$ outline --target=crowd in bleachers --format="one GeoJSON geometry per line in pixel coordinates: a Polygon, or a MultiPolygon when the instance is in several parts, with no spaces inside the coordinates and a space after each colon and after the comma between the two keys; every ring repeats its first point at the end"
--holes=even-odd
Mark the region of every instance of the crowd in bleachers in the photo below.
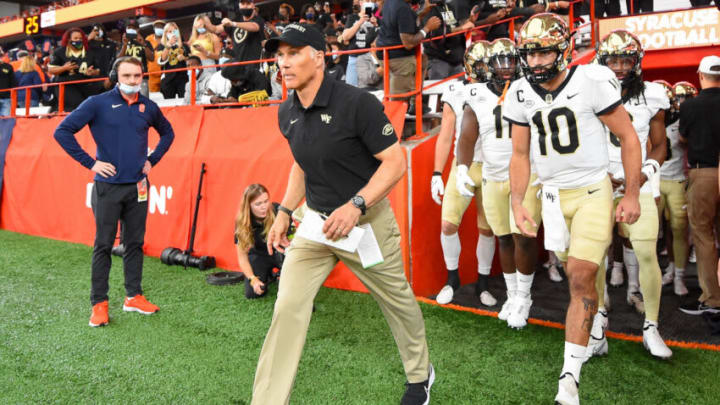
{"type": "MultiPolygon", "coordinates": [[[[383,89],[382,52],[369,51],[372,46],[404,45],[406,49],[389,52],[391,94],[405,93],[414,89],[414,49],[422,39],[440,36],[444,38],[426,43],[424,49],[428,64],[424,78],[432,80],[442,79],[462,71],[462,58],[466,44],[464,36],[444,37],[449,33],[489,24],[495,25],[474,32],[472,40],[508,37],[510,24],[497,21],[518,16],[515,26],[518,31],[523,20],[536,13],[548,11],[567,15],[572,1],[524,0],[461,0],[448,3],[432,0],[380,0],[376,2],[308,3],[298,9],[285,2],[275,9],[266,7],[261,11],[251,0],[241,0],[236,9],[219,19],[215,14],[196,15],[191,24],[160,20],[145,23],[135,20],[72,29],[42,48],[29,46],[27,41],[3,54],[2,59],[8,66],[1,71],[0,88],[108,77],[113,62],[118,56],[128,55],[140,58],[149,75],[143,84],[143,93],[166,105],[190,103],[190,72],[174,71],[196,64],[196,102],[204,104],[235,102],[243,95],[242,102],[281,98],[281,80],[276,64],[268,63],[220,68],[207,66],[274,57],[263,53],[262,45],[268,38],[279,35],[289,23],[300,22],[315,26],[327,36],[328,52],[365,49],[369,52],[349,54],[328,54],[326,74],[353,85],[373,91],[383,89]],[[397,15],[383,10],[407,2],[415,13],[409,23],[417,41],[398,32],[397,15]]],[[[64,111],[70,111],[86,98],[110,88],[113,83],[98,80],[98,82],[64,85],[64,111]]],[[[59,95],[57,86],[33,88],[30,95],[32,106],[44,105],[57,112],[59,95]]],[[[596,0],[596,15],[613,15],[620,12],[620,0],[596,0]]],[[[589,0],[575,4],[574,16],[589,14],[589,0]]],[[[652,1],[636,0],[634,9],[642,11],[652,10],[652,1]]],[[[87,0],[58,1],[42,9],[70,6],[87,0]]],[[[18,108],[24,108],[25,94],[18,94],[18,108]]],[[[9,92],[0,92],[0,100],[9,99],[9,92]]],[[[9,109],[9,101],[0,102],[5,106],[9,109]]]]}
{"type": "Polygon", "coordinates": [[[61,1],[55,1],[50,4],[42,6],[38,6],[31,9],[25,10],[17,14],[9,16],[0,17],[0,23],[3,23],[19,19],[28,17],[49,11],[56,10],[67,7],[75,6],[76,5],[90,2],[95,0],[63,0],[61,1]]]}

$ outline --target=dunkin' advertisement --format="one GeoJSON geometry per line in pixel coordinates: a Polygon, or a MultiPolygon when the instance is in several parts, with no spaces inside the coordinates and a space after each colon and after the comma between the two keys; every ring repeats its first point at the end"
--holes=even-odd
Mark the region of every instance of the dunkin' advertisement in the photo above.
{"type": "Polygon", "coordinates": [[[624,29],[634,33],[641,41],[645,50],[658,50],[678,48],[701,47],[720,45],[720,10],[714,8],[706,8],[637,15],[625,17],[603,19],[599,21],[599,39],[603,37],[613,30],[624,29]]]}

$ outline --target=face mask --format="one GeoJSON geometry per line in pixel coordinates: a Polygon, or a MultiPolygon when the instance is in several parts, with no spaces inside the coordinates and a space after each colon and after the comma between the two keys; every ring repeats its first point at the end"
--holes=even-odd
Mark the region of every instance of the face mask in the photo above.
{"type": "Polygon", "coordinates": [[[305,17],[306,17],[306,19],[310,21],[314,21],[315,19],[315,15],[312,13],[307,13],[305,17]]]}
{"type": "Polygon", "coordinates": [[[98,38],[103,38],[104,34],[105,33],[101,30],[98,30],[97,35],[98,38]]]}
{"type": "Polygon", "coordinates": [[[140,91],[141,89],[141,85],[138,85],[134,86],[122,83],[119,83],[118,86],[121,92],[127,95],[134,95],[140,91]]]}
{"type": "Polygon", "coordinates": [[[241,15],[245,17],[249,17],[253,14],[254,10],[255,9],[241,8],[239,11],[241,15]]]}
{"type": "Polygon", "coordinates": [[[71,41],[71,45],[75,48],[77,49],[81,49],[83,46],[83,41],[71,41]]]}
{"type": "Polygon", "coordinates": [[[134,29],[127,29],[126,32],[126,36],[128,40],[134,40],[137,36],[137,31],[134,29]]]}
{"type": "Polygon", "coordinates": [[[199,27],[198,29],[197,27],[197,32],[200,34],[204,34],[206,31],[207,30],[203,27],[199,27]]]}
{"type": "Polygon", "coordinates": [[[160,37],[161,37],[163,33],[163,29],[161,28],[154,28],[154,30],[155,36],[160,37]]]}
{"type": "Polygon", "coordinates": [[[180,39],[180,33],[177,29],[176,31],[175,29],[174,34],[176,37],[176,38],[180,39]]]}
{"type": "Polygon", "coordinates": [[[218,63],[222,65],[223,64],[227,63],[230,59],[230,58],[225,57],[221,57],[220,59],[219,57],[218,63]]]}

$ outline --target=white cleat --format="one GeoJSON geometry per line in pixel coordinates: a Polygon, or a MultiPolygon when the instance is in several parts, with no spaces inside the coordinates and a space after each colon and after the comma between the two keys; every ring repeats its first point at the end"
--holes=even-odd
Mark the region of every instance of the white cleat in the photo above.
{"type": "Polygon", "coordinates": [[[508,326],[512,328],[518,329],[522,329],[527,325],[527,321],[529,317],[530,309],[532,305],[532,301],[529,296],[527,297],[520,297],[516,295],[514,299],[515,300],[512,311],[510,313],[507,319],[508,326]]]}
{"type": "Polygon", "coordinates": [[[688,290],[686,286],[685,285],[683,278],[679,277],[674,277],[673,281],[674,287],[673,285],[675,295],[680,296],[684,296],[688,294],[688,290]]]}
{"type": "Polygon", "coordinates": [[[644,301],[641,293],[638,291],[630,292],[632,291],[628,290],[627,299],[627,303],[635,309],[638,314],[644,314],[645,312],[644,301]]]}
{"type": "Polygon", "coordinates": [[[548,273],[550,280],[557,283],[557,282],[561,282],[564,280],[563,279],[559,271],[555,265],[554,264],[548,268],[548,273]]]}
{"type": "Polygon", "coordinates": [[[486,290],[481,293],[479,297],[480,298],[480,302],[485,306],[492,307],[496,305],[497,304],[497,300],[495,298],[490,292],[486,290]]]}
{"type": "Polygon", "coordinates": [[[514,303],[515,293],[508,290],[507,294],[507,298],[501,309],[501,310],[498,314],[498,319],[505,321],[507,320],[514,307],[514,303]]]}
{"type": "Polygon", "coordinates": [[[585,362],[594,356],[603,356],[608,354],[608,344],[605,332],[606,332],[609,323],[608,319],[607,312],[599,310],[595,316],[587,347],[586,357],[585,362]]]}
{"type": "Polygon", "coordinates": [[[649,351],[652,356],[665,360],[670,358],[672,356],[672,352],[665,343],[659,333],[657,328],[657,324],[646,320],[643,327],[643,346],[649,351]]]}
{"type": "Polygon", "coordinates": [[[606,283],[604,290],[604,306],[608,312],[611,310],[611,304],[610,297],[608,291],[607,285],[606,283]]]}
{"type": "Polygon", "coordinates": [[[623,269],[621,267],[617,267],[613,266],[612,271],[611,269],[610,285],[614,287],[618,287],[622,285],[624,281],[623,269]]]}
{"type": "Polygon", "coordinates": [[[662,285],[664,286],[669,284],[673,282],[674,278],[674,269],[670,267],[668,267],[665,271],[662,277],[662,285]]]}
{"type": "Polygon", "coordinates": [[[571,373],[566,373],[560,377],[559,383],[558,392],[555,398],[555,404],[564,405],[579,405],[580,403],[579,398],[578,385],[571,373]]]}
{"type": "Polygon", "coordinates": [[[438,294],[436,298],[437,303],[442,305],[450,303],[452,301],[454,294],[454,289],[449,285],[445,285],[438,294]]]}

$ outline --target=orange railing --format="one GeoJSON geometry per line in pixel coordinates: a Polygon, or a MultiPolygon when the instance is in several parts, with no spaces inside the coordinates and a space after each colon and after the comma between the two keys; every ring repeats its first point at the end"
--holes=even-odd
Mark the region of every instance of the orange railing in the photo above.
{"type": "MultiPolygon", "coordinates": [[[[330,52],[326,55],[360,54],[372,51],[383,51],[383,67],[384,100],[400,99],[415,97],[415,114],[416,120],[415,133],[419,135],[423,134],[422,123],[422,92],[446,82],[462,77],[464,73],[457,74],[423,87],[423,72],[421,68],[416,69],[415,82],[415,90],[400,94],[390,94],[388,50],[403,49],[403,45],[330,52]]],[[[58,86],[58,112],[44,115],[65,114],[64,105],[65,86],[76,84],[99,82],[103,82],[108,78],[102,77],[81,80],[26,86],[0,90],[0,92],[10,92],[11,105],[12,105],[10,117],[16,117],[17,91],[25,91],[25,112],[28,117],[31,106],[31,92],[34,88],[58,86]]],[[[190,71],[190,105],[196,105],[196,90],[197,76],[194,69],[221,68],[227,66],[257,64],[276,61],[276,59],[263,59],[251,61],[233,62],[220,65],[213,65],[199,66],[192,68],[180,68],[144,73],[145,76],[168,73],[190,71]]],[[[467,30],[459,31],[445,35],[424,39],[421,43],[425,43],[444,38],[461,35],[468,39],[472,36],[473,32],[481,30],[495,25],[509,23],[508,29],[511,39],[514,39],[515,27],[515,22],[520,16],[508,18],[489,24],[480,25],[467,30]]],[[[282,85],[282,98],[278,100],[270,100],[258,102],[246,102],[222,103],[207,105],[205,106],[210,107],[265,105],[280,104],[287,99],[287,90],[283,80],[282,85]]],[[[418,45],[415,49],[416,67],[422,67],[422,47],[418,45]]],[[[571,28],[574,20],[574,5],[583,0],[572,0],[568,17],[571,28]]],[[[594,42],[595,25],[593,21],[592,28],[594,42]]],[[[591,11],[591,17],[594,21],[594,10],[591,11]]],[[[591,10],[594,6],[594,1],[591,1],[591,10]]]]}

